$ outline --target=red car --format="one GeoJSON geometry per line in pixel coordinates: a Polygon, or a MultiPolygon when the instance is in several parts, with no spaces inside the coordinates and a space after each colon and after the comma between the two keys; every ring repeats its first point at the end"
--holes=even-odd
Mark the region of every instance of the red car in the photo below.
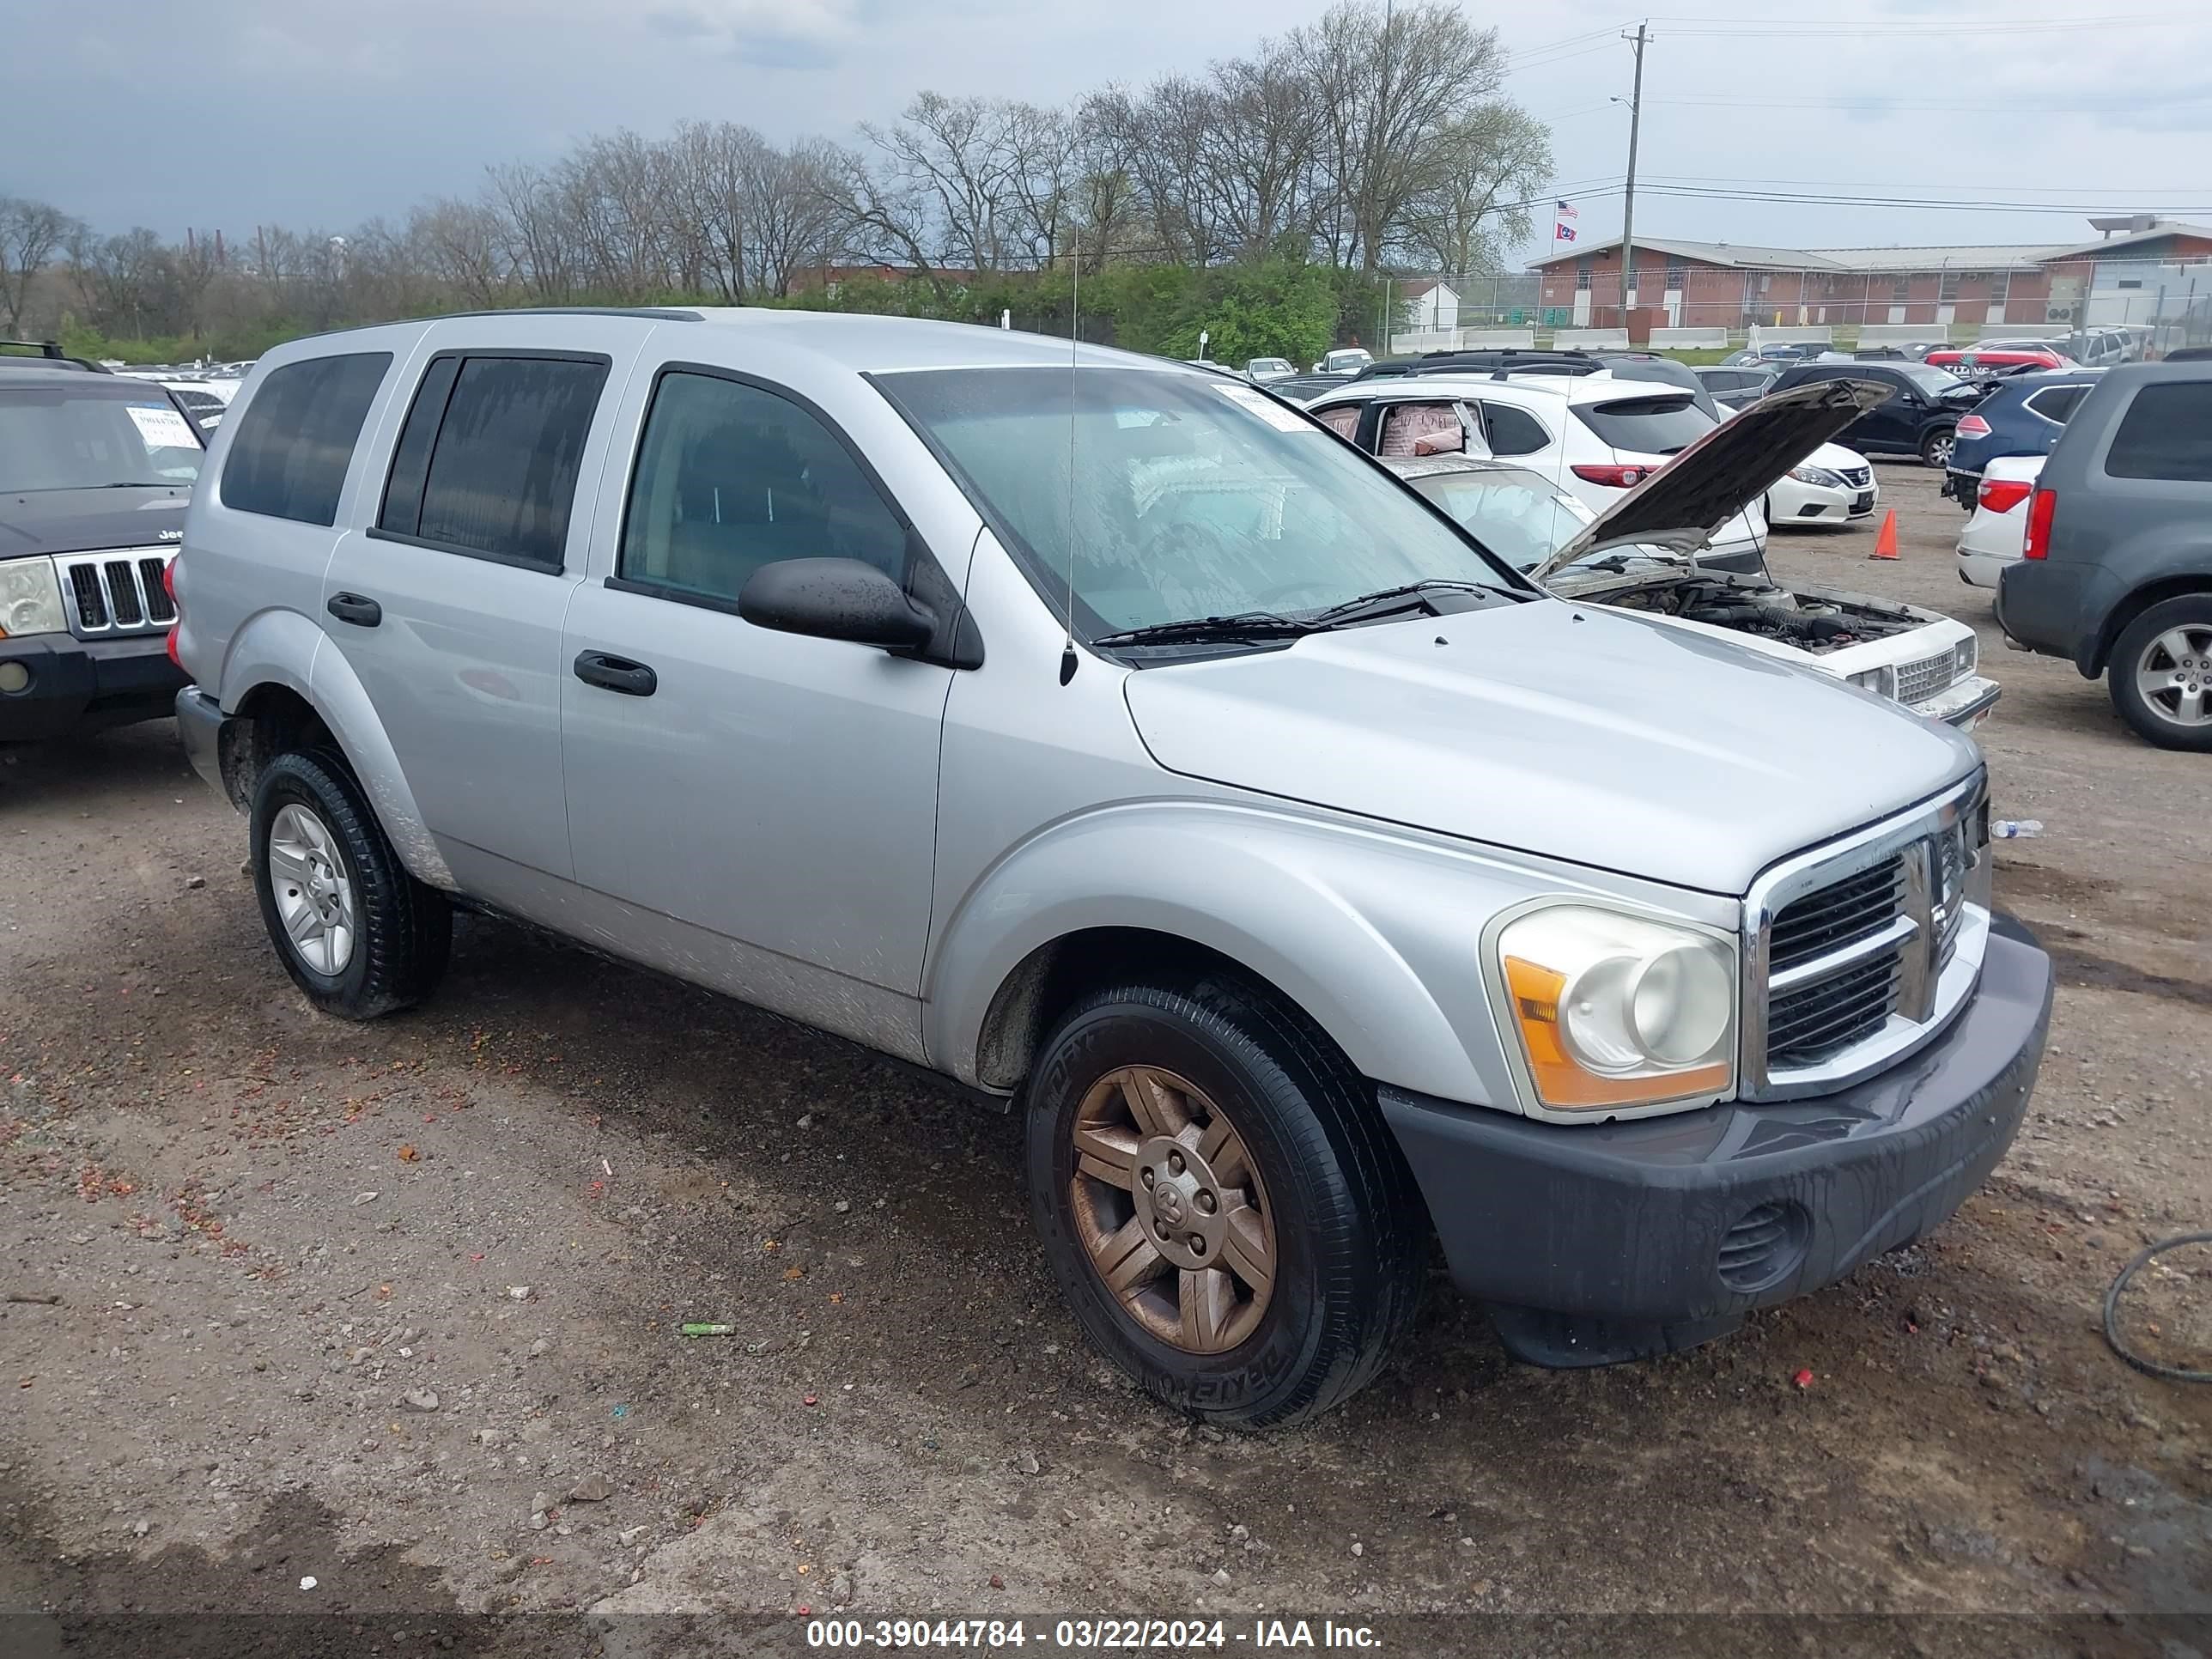
{"type": "Polygon", "coordinates": [[[1984,343],[1968,348],[1952,348],[1929,352],[1925,362],[1960,374],[1978,370],[2019,368],[2060,369],[2077,367],[2064,353],[2046,343],[2027,341],[1984,343]]]}

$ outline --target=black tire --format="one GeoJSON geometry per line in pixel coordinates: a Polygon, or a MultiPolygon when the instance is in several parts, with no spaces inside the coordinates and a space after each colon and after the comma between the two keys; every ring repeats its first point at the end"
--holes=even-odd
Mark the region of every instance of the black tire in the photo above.
{"type": "Polygon", "coordinates": [[[264,924],[286,970],[305,994],[323,1012],[352,1020],[368,1020],[416,1004],[434,989],[449,960],[453,915],[446,897],[408,874],[342,758],[331,751],[283,753],[266,766],[257,785],[250,818],[252,874],[264,924]],[[331,973],[306,961],[287,930],[271,868],[271,830],[287,806],[300,806],[328,832],[338,855],[337,878],[348,884],[355,925],[349,956],[331,973]]]}
{"type": "Polygon", "coordinates": [[[1256,988],[1224,975],[1173,984],[1127,983],[1088,994],[1066,1012],[1047,1038],[1025,1090],[1029,1188],[1035,1221],[1056,1278],[1091,1341],[1163,1402],[1226,1428],[1255,1429],[1302,1421],[1334,1407],[1369,1382],[1411,1328],[1425,1275],[1429,1232],[1426,1211],[1367,1084],[1309,1022],[1256,988]],[[1190,1081],[1227,1115],[1248,1151],[1273,1218],[1276,1254],[1272,1290],[1250,1334],[1224,1352],[1196,1354],[1158,1338],[1127,1310],[1094,1265],[1076,1217],[1074,1123],[1092,1086],[1126,1066],[1161,1067],[1190,1081]]]}
{"type": "Polygon", "coordinates": [[[2179,672],[2199,687],[2212,687],[2212,593],[2190,593],[2164,600],[2148,608],[2126,626],[2115,642],[2106,666],[2107,689],[2117,713],[2134,731],[2154,746],[2197,753],[2212,751],[2212,723],[2186,725],[2176,717],[2177,713],[2144,694],[2138,676],[2147,669],[2179,672]],[[2159,642],[2179,630],[2191,642],[2188,650],[2179,655],[2159,647],[2159,642]]]}
{"type": "Polygon", "coordinates": [[[1921,438],[1918,453],[1922,465],[1942,471],[1947,470],[1955,443],[1955,427],[1948,425],[1929,428],[1921,438]]]}

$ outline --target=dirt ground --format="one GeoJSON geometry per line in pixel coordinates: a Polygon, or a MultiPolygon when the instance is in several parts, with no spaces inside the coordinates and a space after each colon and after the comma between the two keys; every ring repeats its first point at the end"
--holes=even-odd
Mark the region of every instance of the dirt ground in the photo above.
{"type": "MultiPolygon", "coordinates": [[[[531,1626],[530,1646],[700,1651],[702,1631],[620,1614],[710,1614],[753,1644],[799,1642],[799,1612],[931,1618],[1130,1613],[1385,1620],[1398,1650],[1463,1651],[1508,1628],[1515,1651],[1749,1651],[1748,1623],[1717,1642],[1711,1614],[1856,1615],[1864,1651],[2212,1653],[2212,1390],[2154,1381],[2113,1358],[2096,1322],[2106,1283],[2146,1239],[2212,1225],[2212,823],[2204,763],[2146,748],[2067,665],[2008,653],[1949,553],[1961,517],[1917,467],[1881,465],[1905,557],[1870,563],[1873,528],[1775,539],[1779,573],[1920,601],[1970,619],[2005,696],[1984,732],[1998,816],[2045,826],[1998,848],[1997,891],[2054,949],[2063,976],[2051,1049],[2022,1138],[1990,1184],[1936,1237],[1692,1355],[1569,1375],[1516,1368],[1439,1278],[1404,1361],[1323,1424],[1259,1438],[1194,1430],[1133,1393],[1083,1345],[1033,1245],[1019,1185],[1018,1125],[843,1044],[501,925],[465,921],[442,994],[416,1013],[362,1028],[312,1015],[278,968],[240,872],[245,825],[187,771],[168,723],[0,757],[0,1610],[337,1614],[410,1645],[485,1647],[488,1612],[598,1613],[531,1626]],[[1668,1623],[1469,1622],[1472,1614],[1670,1615],[1668,1623]],[[687,1320],[730,1324],[733,1334],[684,1340],[687,1320]]],[[[2131,1316],[2145,1346],[2206,1364],[2208,1250],[2131,1316]]]]}

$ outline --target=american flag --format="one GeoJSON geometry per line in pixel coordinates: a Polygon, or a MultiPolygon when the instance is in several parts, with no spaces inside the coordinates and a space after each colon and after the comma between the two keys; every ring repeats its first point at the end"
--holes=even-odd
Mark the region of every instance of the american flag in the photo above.
{"type": "Polygon", "coordinates": [[[1561,219],[1573,219],[1578,217],[1578,210],[1566,200],[1557,200],[1556,204],[1557,216],[1561,219]]]}

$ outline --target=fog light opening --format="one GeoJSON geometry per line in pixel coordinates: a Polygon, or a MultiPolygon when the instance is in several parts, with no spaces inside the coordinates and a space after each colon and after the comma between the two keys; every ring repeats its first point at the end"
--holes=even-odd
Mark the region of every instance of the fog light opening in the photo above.
{"type": "Polygon", "coordinates": [[[17,695],[27,690],[32,684],[32,675],[28,665],[18,661],[0,662],[0,694],[17,695]]]}

